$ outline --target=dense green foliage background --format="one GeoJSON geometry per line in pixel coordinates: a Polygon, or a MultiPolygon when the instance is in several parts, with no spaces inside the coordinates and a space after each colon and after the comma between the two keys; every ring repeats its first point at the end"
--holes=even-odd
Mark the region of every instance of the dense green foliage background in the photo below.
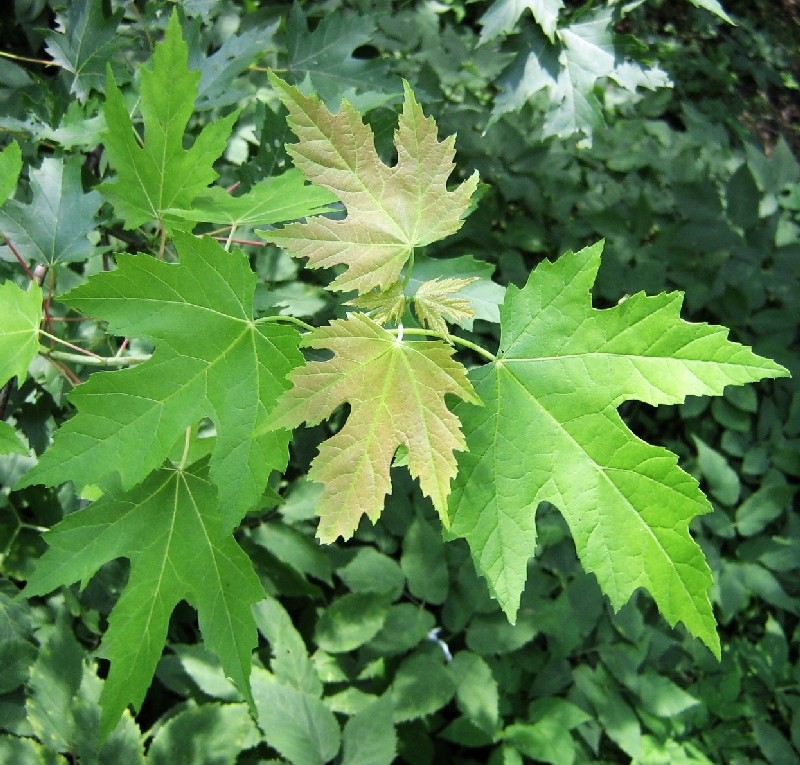
{"type": "MultiPolygon", "coordinates": [[[[158,250],[158,232],[145,226],[128,232],[92,189],[105,172],[100,111],[107,63],[129,97],[173,6],[180,7],[191,60],[202,72],[193,132],[241,107],[234,138],[217,169],[224,185],[248,186],[287,167],[287,126],[266,78],[267,68],[316,91],[331,107],[346,96],[365,112],[387,153],[405,77],[444,135],[456,132],[459,174],[480,171],[484,196],[459,233],[434,248],[459,275],[469,254],[494,265],[496,282],[521,284],[538,260],[607,239],[595,300],[608,306],[634,291],[685,290],[688,318],[731,326],[731,336],[792,369],[793,377],[670,408],[628,405],[623,414],[637,433],[678,453],[712,499],[716,510],[692,527],[715,573],[714,602],[724,649],[721,663],[681,630],[669,630],[643,595],[614,615],[591,577],[581,571],[564,523],[552,508],[539,508],[540,542],[516,627],[510,626],[475,573],[464,544],[443,542],[432,510],[399,467],[382,521],[363,525],[349,543],[322,547],[314,541],[316,487],[302,478],[327,426],[297,432],[287,479],[274,487],[284,500],[250,515],[236,538],[254,560],[271,599],[256,607],[262,645],[253,659],[284,683],[254,673],[258,728],[212,657],[201,648],[195,614],[187,607],[176,611],[157,677],[135,722],[128,716],[101,748],[97,738],[97,699],[106,667],[92,656],[128,569],[124,559],[108,564],[89,585],[30,602],[12,600],[44,549],[40,533],[81,504],[69,487],[0,492],[0,762],[144,762],[203,763],[427,763],[792,763],[800,760],[800,658],[798,654],[800,523],[793,506],[800,469],[800,395],[797,388],[800,275],[800,131],[798,117],[800,11],[795,3],[697,2],[566,3],[549,35],[563,44],[560,60],[544,45],[542,18],[559,3],[532,3],[540,17],[512,2],[284,3],[198,1],[119,3],[18,0],[5,6],[0,36],[0,144],[16,138],[29,171],[15,197],[22,207],[48,196],[68,206],[70,255],[44,273],[45,293],[58,294],[108,266],[113,252],[158,250]],[[583,60],[567,45],[578,28],[602,44],[583,60]],[[62,190],[54,192],[46,162],[64,159],[62,190]],[[378,699],[391,688],[395,712],[378,699]]],[[[256,299],[313,324],[342,310],[321,286],[327,281],[240,229],[237,233],[262,281],[256,299]]],[[[37,454],[70,411],[63,394],[89,370],[36,361],[26,384],[3,389],[0,416],[18,427],[37,454]]],[[[106,336],[89,322],[53,322],[60,336],[107,355],[106,336]]],[[[26,454],[0,455],[0,484],[10,488],[35,460],[26,454]]],[[[28,278],[9,248],[0,248],[0,277],[25,285],[28,278]]],[[[497,325],[478,319],[474,338],[492,336],[497,325]]]]}

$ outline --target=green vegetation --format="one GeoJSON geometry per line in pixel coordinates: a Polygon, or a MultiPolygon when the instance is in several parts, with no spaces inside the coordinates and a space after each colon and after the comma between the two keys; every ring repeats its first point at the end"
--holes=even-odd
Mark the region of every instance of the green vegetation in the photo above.
{"type": "Polygon", "coordinates": [[[0,25],[0,759],[17,763],[339,764],[800,763],[800,666],[798,662],[800,529],[793,507],[800,471],[798,364],[800,217],[798,10],[790,0],[763,9],[741,1],[515,2],[306,3],[16,0],[0,25]]]}

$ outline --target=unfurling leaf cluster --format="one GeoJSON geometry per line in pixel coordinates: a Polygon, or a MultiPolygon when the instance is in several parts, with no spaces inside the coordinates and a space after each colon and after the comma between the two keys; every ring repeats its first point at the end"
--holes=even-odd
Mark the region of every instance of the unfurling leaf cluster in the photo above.
{"type": "MultiPolygon", "coordinates": [[[[122,370],[94,372],[68,396],[76,412],[17,487],[70,482],[98,500],[65,518],[44,536],[50,546],[25,586],[25,595],[43,595],[59,586],[88,581],[105,563],[123,556],[131,561],[130,580],[112,613],[101,651],[112,663],[103,691],[103,730],[110,731],[128,704],[140,706],[160,657],[172,611],[182,599],[196,608],[204,638],[251,707],[250,654],[258,641],[252,607],[267,594],[234,534],[247,513],[279,500],[272,477],[286,470],[292,427],[321,424],[347,404],[345,422],[321,444],[307,475],[320,485],[318,538],[328,544],[351,536],[365,517],[377,523],[392,488],[391,468],[402,461],[434,507],[449,538],[465,538],[479,572],[511,621],[515,621],[530,559],[537,544],[536,511],[541,502],[555,504],[566,520],[583,564],[617,609],[640,587],[647,589],[670,625],[681,622],[719,657],[720,645],[708,596],[712,573],[688,526],[711,507],[695,479],[678,467],[676,455],[636,438],[617,412],[622,403],[676,404],[689,395],[721,395],[725,387],[789,374],[783,367],[729,340],[723,328],[683,321],[681,294],[634,295],[610,309],[594,309],[591,295],[603,248],[602,242],[536,266],[524,287],[504,290],[490,281],[491,267],[466,256],[438,261],[423,249],[460,230],[478,185],[477,173],[453,184],[455,137],[439,140],[435,121],[425,115],[407,83],[394,141],[395,164],[381,160],[371,129],[346,99],[334,113],[322,101],[270,75],[297,141],[285,147],[296,168],[257,182],[242,196],[210,184],[238,115],[233,113],[206,126],[186,149],[201,74],[192,70],[176,14],[142,75],[139,108],[142,134],[109,70],[106,80],[104,141],[111,175],[95,191],[80,193],[76,166],[51,159],[30,173],[35,198],[30,204],[9,200],[0,211],[0,228],[18,234],[21,261],[52,264],[77,258],[91,233],[62,217],[43,223],[30,214],[37,201],[63,198],[93,214],[104,199],[128,230],[155,226],[155,253],[117,255],[114,270],[98,273],[60,298],[61,305],[106,323],[108,334],[148,344],[151,356],[119,355],[105,361],[122,370]],[[259,235],[316,269],[329,269],[331,293],[343,293],[339,317],[317,328],[258,305],[258,277],[245,254],[230,246],[235,229],[260,226],[259,235]],[[476,319],[499,322],[501,340],[495,354],[458,333],[476,319]],[[223,223],[228,245],[191,233],[198,226],[223,223]]],[[[36,283],[27,292],[13,284],[0,285],[0,381],[24,377],[39,348],[42,292],[36,283]]],[[[65,40],[51,40],[74,65],[76,93],[100,82],[65,40]]],[[[0,160],[16,178],[20,158],[11,149],[0,160]]],[[[0,449],[25,449],[0,428],[0,449]]]]}

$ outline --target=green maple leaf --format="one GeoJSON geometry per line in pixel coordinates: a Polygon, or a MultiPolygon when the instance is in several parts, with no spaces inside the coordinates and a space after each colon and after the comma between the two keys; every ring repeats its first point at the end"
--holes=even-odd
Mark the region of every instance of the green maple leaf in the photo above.
{"type": "Polygon", "coordinates": [[[130,229],[152,220],[163,221],[165,212],[171,208],[189,208],[194,200],[217,176],[212,164],[223,153],[237,114],[210,122],[203,128],[189,149],[182,148],[186,127],[193,113],[200,73],[188,69],[188,48],[182,37],[177,13],[172,14],[163,40],[156,48],[152,57],[152,68],[143,67],[141,78],[141,109],[144,125],[143,139],[139,140],[121,93],[109,70],[106,87],[107,100],[104,107],[107,129],[103,139],[110,164],[117,174],[116,179],[102,184],[100,188],[130,229]]]}
{"type": "Polygon", "coordinates": [[[353,51],[372,42],[376,31],[375,21],[370,16],[362,16],[346,11],[323,16],[313,30],[309,30],[308,22],[299,4],[294,4],[287,17],[286,24],[286,68],[292,75],[293,82],[300,83],[308,79],[321,99],[332,106],[337,105],[344,94],[351,98],[359,91],[374,91],[387,77],[388,67],[380,58],[368,59],[353,57],[353,51]]]}
{"type": "Polygon", "coordinates": [[[16,377],[20,385],[24,381],[29,365],[38,352],[39,346],[39,327],[42,311],[42,290],[38,284],[32,282],[26,292],[12,282],[0,283],[0,315],[3,319],[0,323],[0,386],[5,384],[9,379],[16,377]]]}
{"type": "Polygon", "coordinates": [[[719,643],[707,594],[713,580],[702,553],[687,530],[693,518],[712,509],[695,480],[678,468],[675,454],[642,442],[626,428],[616,409],[624,401],[637,399],[654,405],[682,403],[686,395],[720,395],[726,385],[789,375],[786,369],[727,339],[725,328],[684,322],[678,317],[683,297],[678,292],[650,297],[638,294],[607,310],[593,310],[589,295],[600,261],[602,243],[538,266],[522,290],[509,286],[501,317],[501,345],[498,360],[469,373],[484,408],[457,405],[468,447],[459,457],[459,471],[449,503],[453,534],[467,539],[477,566],[509,617],[514,620],[536,539],[535,510],[545,500],[557,506],[567,520],[584,568],[594,573],[615,609],[621,607],[639,586],[647,589],[670,624],[681,621],[719,656],[719,643]]]}
{"type": "Polygon", "coordinates": [[[121,8],[107,18],[103,11],[103,0],[81,0],[68,4],[63,16],[59,15],[59,23],[64,31],[52,32],[46,36],[46,50],[57,64],[70,75],[69,80],[70,92],[75,93],[81,102],[85,102],[91,90],[102,90],[105,68],[122,41],[116,30],[125,12],[121,8]]]}
{"type": "Polygon", "coordinates": [[[94,190],[84,194],[81,182],[81,159],[77,155],[66,160],[49,157],[44,159],[40,168],[31,168],[29,172],[32,199],[28,204],[9,198],[0,209],[0,230],[25,260],[51,265],[57,263],[85,260],[95,249],[87,237],[95,228],[94,217],[102,202],[102,196],[94,190]]]}
{"type": "Polygon", "coordinates": [[[445,405],[445,395],[452,394],[473,403],[478,403],[462,365],[452,359],[453,350],[440,341],[409,342],[393,336],[363,314],[351,314],[347,320],[337,320],[305,336],[302,345],[332,351],[335,357],[326,361],[312,361],[294,371],[290,377],[293,387],[280,398],[273,418],[276,426],[293,427],[303,422],[316,425],[347,401],[352,409],[343,428],[322,445],[308,475],[325,486],[316,511],[321,519],[317,534],[324,543],[351,536],[363,514],[376,521],[382,511],[384,499],[391,487],[390,469],[395,452],[401,445],[408,448],[408,468],[441,516],[446,518],[446,503],[456,466],[454,453],[465,445],[458,420],[445,405]]]}
{"type": "Polygon", "coordinates": [[[266,429],[275,400],[288,386],[285,375],[303,360],[297,348],[300,335],[292,328],[253,321],[252,314],[256,277],[242,253],[229,253],[213,240],[178,234],[176,240],[180,264],[168,264],[146,255],[119,255],[117,270],[96,275],[63,297],[65,304],[107,321],[111,334],[146,337],[157,345],[153,358],[139,366],[120,371],[96,373],[69,395],[79,412],[57,432],[53,444],[22,482],[55,485],[71,480],[80,485],[97,483],[117,471],[126,491],[161,464],[188,427],[204,417],[213,419],[218,433],[210,464],[210,477],[218,487],[223,511],[236,521],[259,500],[272,470],[285,468],[289,435],[266,429]]]}
{"type": "Polygon", "coordinates": [[[13,454],[28,455],[29,451],[27,447],[23,444],[14,428],[8,422],[0,421],[0,454],[13,454]]]}
{"type": "Polygon", "coordinates": [[[329,289],[367,292],[376,288],[385,289],[395,282],[414,250],[458,231],[478,182],[477,173],[450,192],[445,185],[454,167],[454,135],[439,143],[434,120],[425,117],[409,86],[405,85],[405,99],[395,138],[399,161],[393,168],[383,164],[376,151],[372,133],[350,103],[344,101],[338,114],[331,114],[319,98],[307,97],[275,76],[270,77],[289,113],[289,125],[300,140],[287,149],[308,180],[333,192],[347,207],[347,218],[340,220],[321,218],[262,233],[265,238],[286,248],[293,255],[307,258],[310,268],[326,268],[341,264],[348,268],[329,285],[329,289]]]}
{"type": "Polygon", "coordinates": [[[22,162],[21,151],[18,143],[15,141],[5,147],[0,154],[0,205],[3,205],[13,192],[16,187],[17,183],[22,167],[22,162]]]}
{"type": "Polygon", "coordinates": [[[511,33],[525,10],[529,10],[543,31],[552,42],[556,31],[559,11],[564,5],[563,0],[496,0],[492,5],[481,17],[479,21],[482,27],[479,44],[483,44],[500,35],[505,35],[511,33]]]}
{"type": "Polygon", "coordinates": [[[301,173],[295,169],[290,169],[281,175],[267,178],[257,183],[246,193],[240,196],[235,196],[218,186],[207,189],[196,197],[190,209],[184,210],[174,208],[167,211],[170,215],[176,215],[185,220],[213,223],[224,223],[234,228],[241,226],[266,225],[294,220],[329,211],[336,198],[325,189],[305,184],[301,173]]]}
{"type": "Polygon", "coordinates": [[[150,683],[165,642],[170,615],[180,601],[185,600],[197,609],[201,631],[207,646],[219,656],[226,675],[232,678],[246,699],[253,704],[248,682],[252,651],[259,641],[251,606],[266,595],[249,559],[232,538],[232,528],[219,512],[215,488],[206,477],[204,467],[198,464],[187,470],[158,470],[130,493],[115,489],[87,508],[71,514],[44,535],[49,546],[21,594],[28,597],[47,594],[59,586],[88,581],[102,565],[121,556],[131,559],[131,571],[126,587],[112,611],[101,651],[112,664],[101,695],[103,733],[110,732],[129,703],[138,709],[150,683]]]}

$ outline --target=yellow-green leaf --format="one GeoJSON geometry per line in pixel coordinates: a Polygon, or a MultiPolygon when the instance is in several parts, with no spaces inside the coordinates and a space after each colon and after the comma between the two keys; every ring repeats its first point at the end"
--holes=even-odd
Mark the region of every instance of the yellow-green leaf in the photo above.
{"type": "Polygon", "coordinates": [[[301,142],[287,147],[296,164],[308,180],[333,192],[347,208],[347,217],[341,220],[321,218],[262,233],[265,238],[286,248],[293,255],[307,258],[310,268],[327,268],[341,264],[348,267],[329,285],[332,290],[355,290],[362,294],[376,288],[385,289],[395,282],[415,247],[422,247],[458,231],[478,183],[477,172],[450,192],[445,185],[454,168],[454,135],[440,142],[434,120],[424,115],[409,86],[405,84],[405,99],[394,141],[399,159],[393,168],[383,163],[376,151],[372,133],[353,106],[344,100],[338,113],[333,115],[317,97],[308,97],[273,75],[271,79],[289,114],[289,124],[301,142]]]}
{"type": "Polygon", "coordinates": [[[459,297],[455,294],[476,280],[476,276],[468,278],[438,278],[422,283],[414,296],[413,303],[414,312],[422,325],[435,331],[445,338],[449,337],[446,321],[458,323],[468,320],[475,315],[469,300],[465,297],[459,297]]]}
{"type": "Polygon", "coordinates": [[[32,283],[26,292],[12,282],[0,283],[0,350],[0,386],[14,376],[21,383],[26,377],[29,364],[38,352],[38,336],[42,305],[42,291],[38,284],[32,283]]]}
{"type": "Polygon", "coordinates": [[[316,425],[346,401],[352,408],[344,426],[322,445],[308,475],[325,486],[317,508],[321,520],[317,534],[324,543],[351,536],[363,514],[375,522],[382,511],[384,499],[391,489],[390,469],[396,449],[403,444],[409,451],[408,468],[444,520],[450,483],[456,472],[455,451],[465,448],[459,421],[448,409],[444,399],[448,393],[475,404],[479,403],[461,365],[452,358],[453,350],[440,341],[405,341],[392,335],[363,314],[351,314],[348,319],[336,320],[305,337],[302,345],[334,352],[332,360],[312,361],[290,374],[293,387],[280,397],[274,414],[276,427],[294,427],[303,422],[316,425]]]}

